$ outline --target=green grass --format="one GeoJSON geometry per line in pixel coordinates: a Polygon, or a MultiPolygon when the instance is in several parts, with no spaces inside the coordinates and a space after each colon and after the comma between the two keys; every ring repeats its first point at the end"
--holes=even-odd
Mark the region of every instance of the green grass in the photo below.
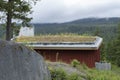
{"type": "Polygon", "coordinates": [[[112,65],[112,70],[111,71],[115,73],[120,75],[120,67],[116,66],[117,65],[112,65]]]}
{"type": "Polygon", "coordinates": [[[112,71],[108,71],[100,70],[91,69],[87,71],[87,78],[90,80],[120,80],[120,78],[119,74],[117,74],[112,71]]]}
{"type": "Polygon", "coordinates": [[[88,68],[84,69],[87,75],[87,79],[90,80],[120,80],[120,68],[114,65],[112,65],[112,69],[110,70],[102,70],[92,69],[88,68]]]}
{"type": "Polygon", "coordinates": [[[71,74],[67,74],[69,73],[65,72],[64,68],[60,67],[62,68],[57,68],[53,67],[55,68],[49,67],[52,69],[49,71],[52,71],[52,75],[56,75],[55,76],[51,78],[55,78],[51,80],[84,80],[82,79],[89,80],[120,80],[120,68],[114,65],[112,65],[112,70],[101,70],[91,69],[84,65],[77,65],[78,66],[72,68],[75,68],[79,71],[81,72],[79,73],[76,72],[75,72],[71,74]],[[86,75],[81,75],[80,73],[83,73],[86,75]],[[63,79],[60,79],[61,78],[63,79]]]}
{"type": "Polygon", "coordinates": [[[42,35],[31,37],[27,37],[23,36],[16,39],[17,42],[94,42],[96,39],[96,37],[92,36],[83,36],[75,34],[62,34],[60,35],[42,35]]]}

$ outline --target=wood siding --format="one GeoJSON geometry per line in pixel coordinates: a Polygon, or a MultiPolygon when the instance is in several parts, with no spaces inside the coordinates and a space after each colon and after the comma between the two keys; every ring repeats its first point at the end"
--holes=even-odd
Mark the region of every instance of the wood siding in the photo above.
{"type": "Polygon", "coordinates": [[[34,49],[39,53],[47,60],[54,61],[52,62],[58,61],[67,62],[65,63],[70,63],[73,59],[77,59],[78,60],[82,63],[85,63],[88,67],[92,68],[95,67],[95,62],[99,62],[100,60],[100,51],[98,50],[46,50],[34,49]]]}

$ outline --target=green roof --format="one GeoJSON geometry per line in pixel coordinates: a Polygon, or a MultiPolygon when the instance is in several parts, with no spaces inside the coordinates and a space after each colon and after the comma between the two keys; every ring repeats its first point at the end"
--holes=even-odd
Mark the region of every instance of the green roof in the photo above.
{"type": "Polygon", "coordinates": [[[17,38],[16,41],[19,42],[42,42],[40,43],[44,42],[42,43],[47,42],[51,43],[54,42],[77,42],[82,43],[89,42],[87,43],[92,42],[93,42],[97,39],[96,38],[95,36],[87,36],[73,35],[39,35],[41,36],[28,37],[22,36],[17,38]]]}

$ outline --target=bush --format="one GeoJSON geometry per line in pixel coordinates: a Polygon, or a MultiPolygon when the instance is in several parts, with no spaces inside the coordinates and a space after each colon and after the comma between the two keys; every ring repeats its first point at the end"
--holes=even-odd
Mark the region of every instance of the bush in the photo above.
{"type": "Polygon", "coordinates": [[[65,69],[59,68],[50,68],[49,66],[49,70],[51,75],[51,80],[81,80],[81,76],[78,74],[77,73],[67,74],[68,73],[63,70],[65,69]]]}
{"type": "Polygon", "coordinates": [[[74,59],[71,63],[71,65],[74,67],[76,67],[81,64],[80,63],[78,60],[74,59]]]}
{"type": "Polygon", "coordinates": [[[67,75],[65,71],[61,68],[57,69],[59,68],[55,69],[49,69],[51,74],[51,79],[54,80],[67,80],[67,75]]]}

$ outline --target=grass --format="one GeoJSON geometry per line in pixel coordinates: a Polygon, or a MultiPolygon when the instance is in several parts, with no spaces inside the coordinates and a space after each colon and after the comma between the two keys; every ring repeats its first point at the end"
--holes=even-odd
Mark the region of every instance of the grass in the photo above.
{"type": "Polygon", "coordinates": [[[116,72],[110,71],[99,70],[93,69],[89,69],[87,72],[87,78],[90,80],[120,80],[120,78],[119,74],[114,73],[116,72]]]}
{"type": "MultiPolygon", "coordinates": [[[[54,67],[50,66],[51,70],[49,71],[52,71],[52,75],[53,75],[55,76],[51,78],[54,78],[51,80],[120,80],[120,75],[119,71],[120,73],[120,68],[114,65],[112,65],[112,70],[101,70],[91,69],[84,65],[80,65],[82,64],[75,66],[77,67],[72,67],[78,70],[77,71],[81,72],[80,73],[76,72],[74,72],[70,74],[64,69],[65,66],[64,64],[64,67],[57,68],[59,67],[57,65],[56,69],[54,65],[54,67]],[[60,78],[64,78],[65,79],[60,79],[60,78]],[[85,75],[82,75],[83,74],[85,75]]],[[[68,65],[67,68],[69,68],[68,65]]],[[[69,66],[71,66],[70,64],[69,66]]]]}
{"type": "Polygon", "coordinates": [[[117,73],[115,74],[120,74],[120,67],[116,66],[117,65],[112,65],[112,72],[117,73]]]}
{"type": "Polygon", "coordinates": [[[90,36],[82,36],[75,34],[69,34],[65,35],[61,34],[62,35],[43,35],[31,37],[27,37],[23,36],[16,39],[17,42],[82,42],[80,43],[85,42],[94,42],[96,39],[96,37],[90,36]]]}

